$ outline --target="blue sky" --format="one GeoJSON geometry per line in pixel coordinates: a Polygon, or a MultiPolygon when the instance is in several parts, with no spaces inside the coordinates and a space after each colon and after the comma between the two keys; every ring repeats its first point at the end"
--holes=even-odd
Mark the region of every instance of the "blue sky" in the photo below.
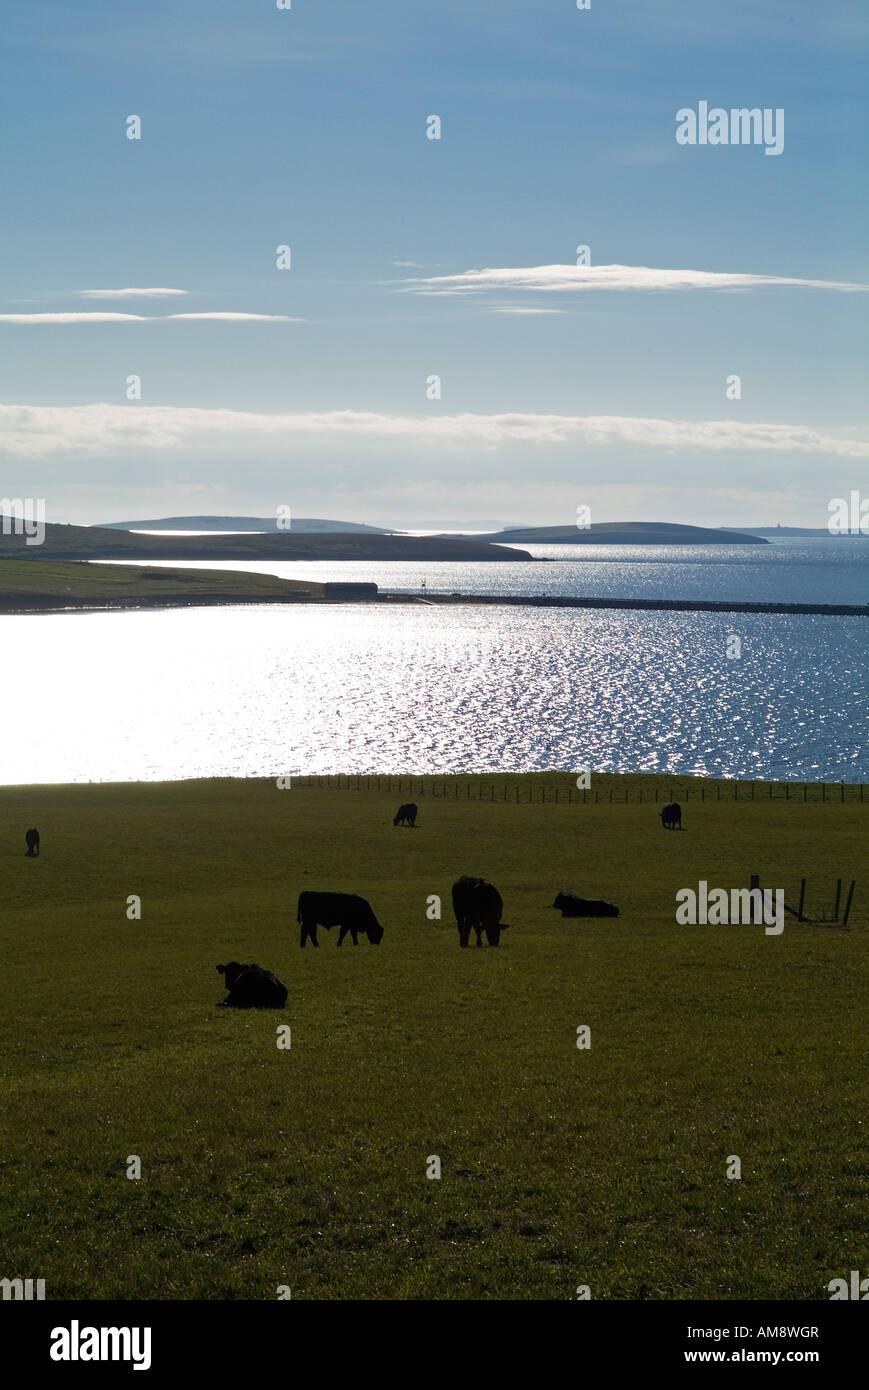
{"type": "Polygon", "coordinates": [[[39,5],[8,0],[2,93],[3,279],[0,297],[0,455],[4,496],[46,498],[48,520],[92,521],[195,512],[320,515],[424,526],[429,517],[570,523],[581,503],[598,519],[672,519],[704,524],[826,524],[828,499],[867,487],[867,314],[865,21],[858,3],[810,6],[739,0],[726,6],[598,0],[581,12],[572,0],[406,3],[297,0],[284,12],[269,1],[39,5]],[[699,105],[783,109],[785,147],[677,145],[676,111],[699,105]],[[128,288],[185,290],[184,295],[86,298],[83,293],[128,288]],[[175,319],[177,313],[273,316],[265,319],[175,319]],[[275,268],[279,244],[292,246],[292,270],[275,268]],[[442,140],[426,139],[426,117],[441,117],[442,140]],[[742,399],[726,399],[727,375],[740,375],[742,399]],[[126,139],[128,115],[142,117],[142,139],[126,139]],[[139,316],[119,323],[80,318],[108,312],[139,316]],[[591,268],[576,270],[577,245],[590,246],[591,268]],[[129,375],[141,376],[141,400],[126,399],[129,375]],[[441,377],[441,400],[427,399],[427,378],[441,377]],[[662,271],[695,271],[674,289],[662,271]],[[499,269],[494,286],[468,274],[499,269]]]}

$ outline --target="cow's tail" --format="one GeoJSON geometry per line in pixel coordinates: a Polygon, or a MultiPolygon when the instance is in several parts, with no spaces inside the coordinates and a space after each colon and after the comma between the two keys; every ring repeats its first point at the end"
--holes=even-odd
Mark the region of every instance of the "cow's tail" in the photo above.
{"type": "Polygon", "coordinates": [[[302,899],[303,894],[300,894],[298,901],[297,910],[297,923],[301,923],[302,919],[302,913],[301,909],[302,899]]]}

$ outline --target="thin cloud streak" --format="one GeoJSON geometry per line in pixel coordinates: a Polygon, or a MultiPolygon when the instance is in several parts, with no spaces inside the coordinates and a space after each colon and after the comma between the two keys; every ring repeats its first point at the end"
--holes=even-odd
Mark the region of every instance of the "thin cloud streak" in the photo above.
{"type": "Polygon", "coordinates": [[[573,292],[587,290],[651,291],[734,290],[773,287],[805,288],[854,293],[869,291],[869,285],[862,284],[753,274],[616,265],[580,266],[566,264],[512,268],[492,268],[465,271],[455,275],[412,278],[398,283],[403,291],[428,296],[477,294],[493,291],[573,292]]]}
{"type": "Polygon", "coordinates": [[[139,288],[129,287],[120,289],[87,289],[74,292],[77,296],[89,299],[110,299],[153,298],[189,295],[190,291],[174,288],[152,287],[139,288]]]}
{"type": "Polygon", "coordinates": [[[171,315],[149,316],[122,313],[73,311],[69,312],[22,314],[0,314],[0,322],[19,325],[59,324],[64,325],[127,322],[167,322],[175,320],[217,320],[227,322],[304,322],[307,320],[287,316],[226,311],[180,313],[171,315]]]}
{"type": "Polygon", "coordinates": [[[429,445],[471,444],[489,450],[510,442],[553,445],[578,441],[593,446],[617,444],[653,447],[659,450],[744,451],[784,451],[854,458],[869,458],[869,440],[844,439],[820,433],[804,425],[718,421],[686,421],[636,417],[516,414],[432,416],[403,416],[347,410],[277,414],[166,406],[123,406],[101,403],[79,406],[0,405],[0,440],[7,455],[33,458],[58,453],[105,453],[133,448],[175,448],[190,444],[236,440],[252,447],[258,439],[287,440],[299,435],[413,440],[429,445]]]}

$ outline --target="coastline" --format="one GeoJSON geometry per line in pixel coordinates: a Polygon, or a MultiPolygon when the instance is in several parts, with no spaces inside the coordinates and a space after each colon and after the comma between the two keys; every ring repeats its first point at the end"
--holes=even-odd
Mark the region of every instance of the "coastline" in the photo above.
{"type": "Polygon", "coordinates": [[[79,602],[71,596],[64,602],[58,602],[55,595],[32,596],[24,603],[15,601],[14,596],[0,597],[0,616],[23,616],[45,614],[114,612],[226,606],[274,605],[361,606],[399,605],[446,606],[498,606],[603,610],[695,612],[822,616],[869,617],[869,605],[756,602],[716,600],[647,599],[586,597],[455,594],[384,594],[354,598],[297,593],[284,594],[232,595],[146,595],[105,598],[99,603],[83,596],[79,602]]]}

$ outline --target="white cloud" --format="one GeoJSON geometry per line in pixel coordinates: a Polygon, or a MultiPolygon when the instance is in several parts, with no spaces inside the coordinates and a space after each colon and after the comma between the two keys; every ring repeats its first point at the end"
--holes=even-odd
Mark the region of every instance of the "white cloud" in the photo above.
{"type": "Polygon", "coordinates": [[[259,439],[287,442],[298,435],[392,439],[403,439],[430,445],[465,444],[490,449],[506,443],[564,444],[576,441],[593,447],[615,443],[669,450],[792,452],[869,459],[869,439],[849,439],[821,433],[807,426],[758,422],[669,420],[656,418],[512,413],[408,416],[346,410],[276,414],[166,406],[129,406],[102,403],[79,406],[0,405],[0,434],[6,454],[32,458],[58,453],[104,454],[131,448],[168,448],[189,444],[242,441],[251,446],[259,439]]]}
{"type": "Polygon", "coordinates": [[[19,314],[0,314],[0,323],[25,325],[48,324],[79,324],[117,322],[166,322],[174,320],[216,320],[228,322],[254,322],[258,321],[281,322],[304,322],[305,320],[287,316],[227,311],[222,311],[152,316],[107,312],[74,312],[19,314]]]}
{"type": "Polygon", "coordinates": [[[147,321],[143,316],[130,314],[107,312],[51,312],[47,313],[19,314],[0,314],[0,322],[14,324],[66,324],[147,321]]]}
{"type": "Polygon", "coordinates": [[[181,289],[156,287],[136,288],[129,287],[120,289],[88,289],[75,292],[79,297],[94,299],[116,299],[169,297],[187,295],[189,291],[181,289]]]}
{"type": "Polygon", "coordinates": [[[182,313],[164,316],[168,319],[183,320],[218,320],[230,322],[253,321],[298,322],[304,322],[304,319],[287,317],[289,316],[225,311],[217,311],[213,312],[194,312],[182,313]]]}
{"type": "Polygon", "coordinates": [[[869,285],[742,273],[717,272],[686,269],[678,270],[617,265],[580,266],[566,265],[470,270],[453,275],[409,279],[401,283],[404,290],[421,295],[462,295],[496,291],[572,292],[582,290],[650,291],[655,290],[738,290],[773,286],[821,289],[851,292],[865,292],[869,285]]]}
{"type": "Polygon", "coordinates": [[[554,315],[564,314],[564,310],[555,308],[535,306],[525,306],[508,304],[492,305],[488,312],[503,314],[528,316],[528,315],[554,315]]]}

